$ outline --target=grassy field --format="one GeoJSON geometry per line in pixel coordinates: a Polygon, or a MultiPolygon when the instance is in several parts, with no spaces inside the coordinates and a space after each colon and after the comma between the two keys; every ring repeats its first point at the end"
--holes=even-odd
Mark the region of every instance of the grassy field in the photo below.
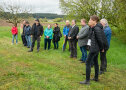
{"type": "MultiPolygon", "coordinates": [[[[17,45],[11,45],[12,37],[10,29],[10,27],[0,27],[0,90],[126,90],[126,58],[125,54],[126,50],[126,45],[124,44],[116,38],[112,36],[111,46],[110,50],[109,50],[107,55],[108,61],[108,72],[107,72],[99,77],[100,81],[97,83],[92,81],[90,86],[80,85],[79,82],[85,80],[85,76],[81,74],[85,73],[85,64],[81,64],[78,60],[75,60],[69,58],[70,53],[69,53],[67,49],[66,52],[62,52],[63,36],[60,42],[60,46],[59,50],[53,50],[53,43],[50,51],[46,51],[43,49],[44,45],[44,41],[42,37],[41,44],[41,49],[39,53],[37,53],[36,46],[33,53],[27,53],[28,49],[22,46],[20,35],[18,36],[19,38],[19,44],[17,45]]],[[[81,53],[78,46],[78,59],[81,57],[81,53]]],[[[94,74],[94,70],[92,67],[92,71],[91,75],[92,79],[94,74]]]]}

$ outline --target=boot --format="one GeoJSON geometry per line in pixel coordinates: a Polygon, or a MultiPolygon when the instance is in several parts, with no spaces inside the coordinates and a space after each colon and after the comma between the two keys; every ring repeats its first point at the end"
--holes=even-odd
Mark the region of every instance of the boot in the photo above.
{"type": "Polygon", "coordinates": [[[90,85],[90,81],[85,80],[85,81],[80,82],[80,84],[90,85]]]}

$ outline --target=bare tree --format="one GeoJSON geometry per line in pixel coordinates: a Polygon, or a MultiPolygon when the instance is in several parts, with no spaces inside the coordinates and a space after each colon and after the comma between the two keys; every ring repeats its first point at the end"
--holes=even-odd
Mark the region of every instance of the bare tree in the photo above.
{"type": "Polygon", "coordinates": [[[4,2],[0,7],[0,18],[1,16],[3,20],[4,19],[9,23],[11,23],[17,26],[17,24],[21,22],[22,18],[28,18],[30,14],[28,13],[32,10],[30,8],[26,8],[22,6],[17,4],[18,5],[14,4],[16,5],[9,3],[9,4],[4,2]]]}

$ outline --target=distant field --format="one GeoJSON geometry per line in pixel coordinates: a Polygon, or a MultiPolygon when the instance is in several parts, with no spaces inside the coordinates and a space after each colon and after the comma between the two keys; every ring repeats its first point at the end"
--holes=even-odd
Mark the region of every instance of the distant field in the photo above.
{"type": "MultiPolygon", "coordinates": [[[[62,36],[60,43],[60,47],[59,50],[53,50],[53,42],[51,47],[51,51],[46,51],[43,49],[44,45],[44,40],[42,36],[41,44],[41,48],[39,53],[36,53],[36,46],[33,53],[27,53],[28,49],[22,46],[20,35],[18,35],[19,40],[19,44],[17,45],[11,45],[12,36],[11,33],[11,27],[0,27],[0,90],[126,90],[126,55],[125,57],[126,49],[126,45],[124,44],[119,40],[115,37],[112,37],[111,46],[110,50],[109,50],[107,55],[108,61],[108,72],[107,72],[99,77],[100,81],[97,83],[92,81],[90,86],[80,85],[79,82],[85,80],[85,76],[81,75],[86,72],[85,71],[85,64],[82,64],[78,61],[81,56],[81,52],[78,46],[78,60],[74,60],[69,58],[70,53],[67,49],[66,52],[62,52],[62,46],[64,40],[62,36]]],[[[94,74],[94,70],[92,67],[92,71],[91,75],[92,79],[94,74]]],[[[61,29],[62,30],[63,29],[62,24],[64,25],[64,23],[60,23],[61,29]]],[[[43,26],[45,27],[48,23],[43,26]]],[[[99,62],[100,64],[100,59],[99,62]]]]}

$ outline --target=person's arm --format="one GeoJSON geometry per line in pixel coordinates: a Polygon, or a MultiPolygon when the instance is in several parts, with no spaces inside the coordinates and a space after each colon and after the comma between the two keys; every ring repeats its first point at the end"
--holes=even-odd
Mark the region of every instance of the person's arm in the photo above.
{"type": "Polygon", "coordinates": [[[86,28],[78,37],[78,39],[82,39],[88,36],[89,34],[89,28],[86,28]]]}
{"type": "Polygon", "coordinates": [[[64,27],[63,31],[63,35],[66,35],[65,30],[67,29],[64,27]]]}
{"type": "Polygon", "coordinates": [[[47,36],[51,37],[53,34],[53,30],[51,28],[51,31],[49,35],[47,36]]]}
{"type": "Polygon", "coordinates": [[[97,39],[99,47],[100,47],[100,51],[104,50],[104,48],[102,36],[102,30],[98,27],[96,27],[94,31],[96,39],[97,39]]]}

